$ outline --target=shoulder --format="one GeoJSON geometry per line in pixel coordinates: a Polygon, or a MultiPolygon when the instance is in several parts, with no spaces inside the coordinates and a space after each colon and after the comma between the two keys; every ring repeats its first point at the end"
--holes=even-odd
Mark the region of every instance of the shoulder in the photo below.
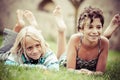
{"type": "Polygon", "coordinates": [[[17,57],[17,56],[18,55],[11,53],[8,58],[8,59],[12,61],[16,61],[17,57]]]}
{"type": "Polygon", "coordinates": [[[23,63],[22,60],[21,56],[16,55],[18,54],[10,53],[10,55],[9,55],[7,60],[8,60],[19,63],[23,63]]]}
{"type": "Polygon", "coordinates": [[[76,33],[72,35],[70,35],[72,36],[69,38],[74,39],[81,37],[82,37],[82,33],[76,33]]]}
{"type": "Polygon", "coordinates": [[[20,59],[20,57],[16,54],[11,53],[5,62],[5,64],[12,65],[18,65],[18,64],[23,62],[19,61],[20,59]]]}
{"type": "Polygon", "coordinates": [[[106,37],[102,36],[101,37],[101,48],[104,49],[104,48],[109,49],[109,41],[106,37]]]}
{"type": "Polygon", "coordinates": [[[82,34],[81,33],[77,33],[72,35],[71,34],[70,41],[75,42],[79,41],[82,36],[82,34]]]}
{"type": "Polygon", "coordinates": [[[58,61],[56,56],[54,52],[52,50],[48,49],[45,54],[44,54],[42,58],[44,58],[46,63],[46,61],[53,61],[55,61],[53,60],[58,61]]]}
{"type": "Polygon", "coordinates": [[[47,49],[45,55],[44,53],[43,57],[46,58],[52,55],[55,55],[53,51],[51,49],[47,49]]]}
{"type": "Polygon", "coordinates": [[[101,37],[101,42],[105,44],[109,44],[109,41],[106,37],[102,36],[101,37]]]}

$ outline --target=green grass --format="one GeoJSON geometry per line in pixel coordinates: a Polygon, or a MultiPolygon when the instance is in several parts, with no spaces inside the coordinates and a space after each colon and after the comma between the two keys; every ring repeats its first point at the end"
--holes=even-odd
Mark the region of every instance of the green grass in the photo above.
{"type": "Polygon", "coordinates": [[[1,45],[3,37],[0,35],[0,45],[1,45]]]}
{"type": "MultiPolygon", "coordinates": [[[[106,70],[105,74],[100,76],[101,75],[88,75],[78,74],[71,72],[69,72],[65,69],[67,68],[60,67],[60,71],[57,72],[53,71],[49,71],[36,68],[28,68],[16,66],[7,66],[2,63],[4,62],[0,62],[0,80],[120,80],[120,57],[119,59],[120,55],[120,52],[113,51],[109,51],[109,54],[107,64],[106,70]]],[[[49,45],[50,43],[50,48],[53,49],[54,53],[56,49],[56,44],[54,42],[48,41],[49,45]]],[[[2,37],[0,37],[0,42],[2,39],[2,37]]],[[[1,41],[0,43],[1,45],[1,41]]]]}
{"type": "Polygon", "coordinates": [[[22,80],[20,79],[25,80],[120,80],[120,69],[119,71],[120,67],[120,60],[119,58],[120,54],[119,52],[111,51],[110,50],[108,58],[107,67],[105,74],[100,76],[101,75],[88,75],[78,74],[71,72],[69,72],[65,69],[67,68],[60,67],[60,71],[57,72],[53,71],[48,71],[36,68],[29,68],[14,66],[7,66],[3,65],[3,62],[1,62],[0,67],[0,80],[22,80]]]}

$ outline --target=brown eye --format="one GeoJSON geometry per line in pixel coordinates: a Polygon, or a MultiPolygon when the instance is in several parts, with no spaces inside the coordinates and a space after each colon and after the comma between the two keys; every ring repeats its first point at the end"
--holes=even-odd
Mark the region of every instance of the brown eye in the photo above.
{"type": "Polygon", "coordinates": [[[94,27],[91,25],[90,24],[89,29],[92,29],[94,27]]]}
{"type": "Polygon", "coordinates": [[[29,51],[30,51],[34,48],[31,46],[26,49],[29,51]]]}
{"type": "Polygon", "coordinates": [[[36,46],[38,49],[41,45],[40,44],[36,44],[36,46]]]}
{"type": "Polygon", "coordinates": [[[101,29],[102,27],[103,26],[99,25],[98,24],[97,29],[101,29]]]}

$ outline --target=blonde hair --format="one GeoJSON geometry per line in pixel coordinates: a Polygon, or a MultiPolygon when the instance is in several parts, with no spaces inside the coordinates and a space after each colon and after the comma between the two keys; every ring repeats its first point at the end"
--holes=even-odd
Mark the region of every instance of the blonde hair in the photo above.
{"type": "Polygon", "coordinates": [[[45,54],[46,50],[46,49],[48,46],[43,37],[40,31],[31,26],[26,26],[28,27],[23,28],[18,34],[16,38],[16,40],[12,48],[11,49],[11,53],[14,53],[20,56],[24,53],[25,57],[27,58],[26,54],[25,43],[25,37],[28,36],[39,42],[40,42],[41,46],[41,51],[42,55],[45,54]]]}

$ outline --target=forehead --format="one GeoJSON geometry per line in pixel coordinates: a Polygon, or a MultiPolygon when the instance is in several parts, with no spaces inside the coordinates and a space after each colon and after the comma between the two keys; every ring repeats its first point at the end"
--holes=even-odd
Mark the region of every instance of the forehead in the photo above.
{"type": "Polygon", "coordinates": [[[85,22],[85,24],[96,25],[102,25],[101,20],[100,22],[100,18],[94,18],[92,22],[90,18],[88,18],[85,22]]]}
{"type": "Polygon", "coordinates": [[[91,24],[103,25],[102,24],[100,20],[100,18],[94,18],[92,23],[91,24]]]}
{"type": "Polygon", "coordinates": [[[39,43],[40,42],[36,40],[29,36],[26,36],[24,39],[26,48],[28,46],[34,45],[39,43]]]}

